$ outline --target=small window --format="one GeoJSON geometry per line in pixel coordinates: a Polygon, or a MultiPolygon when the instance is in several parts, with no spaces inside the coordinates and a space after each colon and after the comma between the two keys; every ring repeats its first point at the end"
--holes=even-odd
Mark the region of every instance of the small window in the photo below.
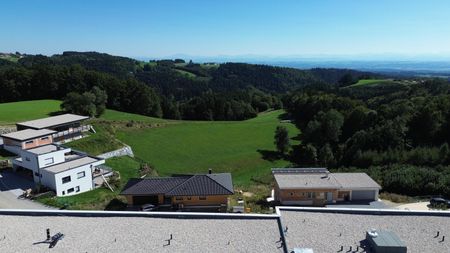
{"type": "Polygon", "coordinates": [[[176,197],[176,200],[183,200],[183,197],[176,197]]]}
{"type": "Polygon", "coordinates": [[[49,138],[47,135],[46,137],[42,137],[41,140],[48,140],[49,138]]]}
{"type": "Polygon", "coordinates": [[[191,200],[192,199],[189,195],[189,197],[187,197],[187,200],[191,200]]]}
{"type": "Polygon", "coordinates": [[[76,192],[80,192],[80,186],[76,186],[75,188],[76,192]]]}
{"type": "Polygon", "coordinates": [[[290,196],[293,196],[295,194],[292,192],[291,191],[290,196]]]}
{"type": "Polygon", "coordinates": [[[30,158],[28,157],[25,158],[26,161],[30,161],[30,158]]]}
{"type": "Polygon", "coordinates": [[[64,177],[62,179],[62,183],[64,183],[62,184],[67,183],[71,181],[71,177],[69,176],[64,177]]]}
{"type": "Polygon", "coordinates": [[[54,161],[53,157],[49,158],[44,159],[45,164],[43,165],[49,165],[54,163],[54,161]]]}
{"type": "Polygon", "coordinates": [[[65,191],[62,191],[62,195],[65,195],[65,191]]]}
{"type": "Polygon", "coordinates": [[[32,140],[30,141],[26,141],[25,144],[31,144],[35,141],[32,140]]]}
{"type": "Polygon", "coordinates": [[[199,196],[199,200],[206,200],[206,196],[199,196]]]}
{"type": "Polygon", "coordinates": [[[81,171],[83,172],[78,172],[77,175],[77,179],[79,179],[85,177],[85,171],[81,171]]]}
{"type": "Polygon", "coordinates": [[[74,188],[71,188],[67,190],[67,193],[73,193],[74,192],[74,188]]]}

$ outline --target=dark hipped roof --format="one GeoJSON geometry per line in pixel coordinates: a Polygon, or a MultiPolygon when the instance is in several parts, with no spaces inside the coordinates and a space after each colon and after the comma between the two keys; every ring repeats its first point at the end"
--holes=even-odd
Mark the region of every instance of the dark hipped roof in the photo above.
{"type": "Polygon", "coordinates": [[[229,195],[234,193],[232,184],[231,173],[221,173],[219,174],[213,174],[197,175],[173,177],[161,178],[130,179],[121,194],[124,195],[150,195],[163,194],[167,196],[194,196],[217,195],[229,195]]]}

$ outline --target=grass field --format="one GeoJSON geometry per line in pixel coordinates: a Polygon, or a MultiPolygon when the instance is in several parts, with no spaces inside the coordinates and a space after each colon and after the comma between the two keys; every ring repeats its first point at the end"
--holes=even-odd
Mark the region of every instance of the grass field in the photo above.
{"type": "Polygon", "coordinates": [[[25,121],[41,118],[48,117],[49,113],[56,112],[60,110],[60,101],[54,100],[36,100],[34,101],[15,102],[9,103],[4,103],[0,104],[0,125],[5,124],[15,124],[16,122],[25,121]]]}
{"type": "Polygon", "coordinates": [[[391,79],[361,79],[356,83],[346,87],[350,87],[365,86],[371,85],[386,84],[392,83],[390,84],[396,84],[396,82],[391,79]]]}
{"type": "MultiPolygon", "coordinates": [[[[252,184],[252,179],[266,181],[270,174],[271,167],[287,166],[288,162],[281,159],[273,161],[263,159],[263,153],[272,153],[275,149],[273,142],[274,131],[279,122],[278,116],[282,114],[282,111],[272,111],[261,115],[254,119],[238,122],[186,122],[178,124],[169,124],[164,127],[148,129],[132,130],[123,129],[117,132],[118,138],[132,147],[136,156],[154,166],[160,175],[170,175],[174,173],[204,173],[210,168],[217,172],[232,172],[234,184],[245,186],[252,184]]],[[[292,124],[284,124],[289,130],[291,138],[299,133],[292,124]]]]}
{"type": "MultiPolygon", "coordinates": [[[[210,167],[215,172],[232,172],[234,187],[251,192],[255,195],[251,201],[255,203],[269,193],[272,180],[270,173],[270,168],[288,166],[289,162],[276,155],[274,141],[274,131],[279,124],[287,127],[291,138],[299,133],[292,123],[281,123],[279,118],[284,112],[280,110],[261,113],[256,118],[244,121],[227,122],[199,121],[177,121],[160,119],[110,110],[106,110],[105,114],[99,119],[91,120],[98,133],[66,145],[95,155],[118,148],[121,144],[116,139],[131,146],[137,159],[125,157],[106,160],[108,165],[122,174],[122,183],[126,183],[128,178],[139,176],[138,169],[141,163],[147,163],[161,176],[166,176],[174,174],[206,173],[210,167]]],[[[3,122],[10,124],[20,121],[46,117],[51,112],[58,111],[60,102],[55,100],[43,100],[14,103],[0,104],[0,115],[6,115],[0,118],[3,122]]],[[[97,189],[90,192],[74,196],[61,198],[44,198],[39,201],[56,206],[66,206],[71,209],[93,209],[114,208],[115,204],[120,204],[120,197],[106,189],[97,189]]],[[[290,140],[294,145],[296,141],[290,140]]]]}

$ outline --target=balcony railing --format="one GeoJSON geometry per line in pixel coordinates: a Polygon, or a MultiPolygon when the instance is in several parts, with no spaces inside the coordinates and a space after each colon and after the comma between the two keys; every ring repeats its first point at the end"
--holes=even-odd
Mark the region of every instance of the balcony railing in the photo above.
{"type": "Polygon", "coordinates": [[[58,138],[66,136],[71,135],[78,133],[89,131],[91,129],[91,125],[83,125],[83,126],[72,128],[69,130],[63,131],[53,134],[53,138],[58,138]]]}

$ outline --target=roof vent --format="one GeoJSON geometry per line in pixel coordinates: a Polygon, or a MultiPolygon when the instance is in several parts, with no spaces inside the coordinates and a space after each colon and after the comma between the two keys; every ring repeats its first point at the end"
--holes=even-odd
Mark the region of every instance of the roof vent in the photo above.
{"type": "Polygon", "coordinates": [[[377,230],[375,229],[370,229],[367,233],[370,237],[375,238],[378,236],[377,230]]]}

